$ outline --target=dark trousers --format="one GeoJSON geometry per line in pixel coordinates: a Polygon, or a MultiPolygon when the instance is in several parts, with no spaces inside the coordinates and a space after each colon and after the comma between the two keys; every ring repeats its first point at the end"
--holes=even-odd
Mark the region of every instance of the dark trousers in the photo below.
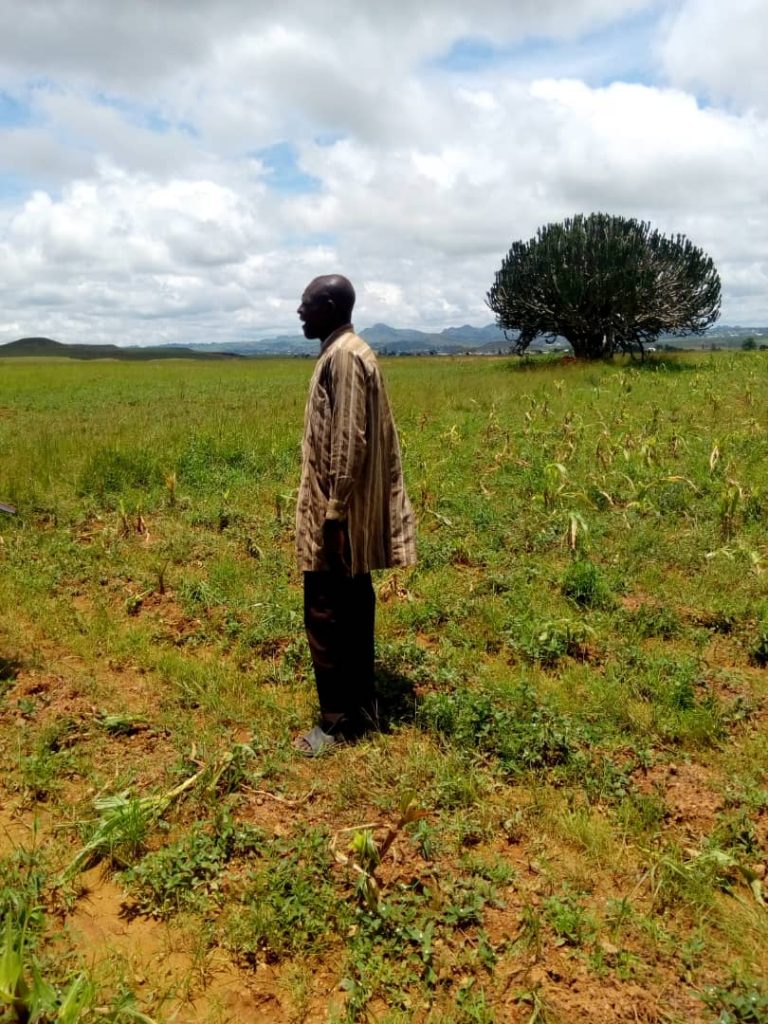
{"type": "Polygon", "coordinates": [[[374,711],[374,640],[375,598],[370,573],[351,576],[329,571],[304,572],[304,620],[315,676],[321,714],[343,714],[352,729],[364,729],[370,725],[374,711]]]}

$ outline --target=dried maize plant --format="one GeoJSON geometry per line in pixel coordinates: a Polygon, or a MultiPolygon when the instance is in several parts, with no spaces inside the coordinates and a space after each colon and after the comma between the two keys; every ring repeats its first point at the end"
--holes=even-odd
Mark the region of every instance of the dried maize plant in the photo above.
{"type": "Polygon", "coordinates": [[[358,877],[358,892],[370,910],[375,911],[379,905],[381,889],[381,882],[377,875],[377,870],[399,834],[406,826],[425,817],[427,812],[420,808],[414,795],[409,793],[404,795],[399,806],[399,816],[395,824],[377,823],[344,829],[333,837],[330,845],[338,863],[351,867],[358,877]],[[349,846],[350,855],[343,853],[335,847],[339,836],[350,832],[354,833],[349,846]],[[375,830],[387,829],[383,837],[379,843],[375,837],[375,830]]]}

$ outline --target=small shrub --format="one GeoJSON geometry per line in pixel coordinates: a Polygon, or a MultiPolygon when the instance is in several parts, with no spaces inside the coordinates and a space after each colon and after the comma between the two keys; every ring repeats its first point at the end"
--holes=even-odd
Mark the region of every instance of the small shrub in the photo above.
{"type": "Polygon", "coordinates": [[[580,607],[585,608],[602,608],[609,607],[612,603],[612,595],[609,586],[601,569],[588,559],[576,559],[570,563],[563,576],[561,584],[562,593],[580,607]]]}
{"type": "Polygon", "coordinates": [[[629,615],[630,622],[641,638],[658,637],[664,639],[669,639],[677,635],[680,630],[680,619],[675,610],[667,606],[648,604],[642,604],[629,615]]]}
{"type": "Polygon", "coordinates": [[[504,702],[496,701],[487,693],[465,690],[450,694],[428,694],[418,709],[417,719],[423,727],[449,740],[460,748],[495,757],[506,771],[513,774],[567,763],[575,751],[573,728],[569,720],[541,702],[530,688],[521,687],[504,696],[504,702]]]}
{"type": "Polygon", "coordinates": [[[512,621],[507,631],[508,644],[528,661],[552,668],[565,656],[584,658],[587,642],[594,632],[585,624],[566,619],[535,621],[520,619],[512,621]]]}
{"type": "Polygon", "coordinates": [[[768,620],[764,619],[758,622],[749,651],[749,658],[751,663],[761,668],[768,666],[768,620]]]}

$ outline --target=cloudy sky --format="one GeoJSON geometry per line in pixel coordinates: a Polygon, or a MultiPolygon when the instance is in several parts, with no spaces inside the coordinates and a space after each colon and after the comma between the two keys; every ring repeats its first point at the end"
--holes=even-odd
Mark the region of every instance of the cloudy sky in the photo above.
{"type": "Polygon", "coordinates": [[[649,220],[663,232],[683,232],[714,257],[723,278],[723,323],[768,325],[768,5],[762,0],[327,0],[0,0],[0,342],[40,333],[66,342],[109,341],[125,344],[241,340],[297,331],[297,298],[312,275],[339,270],[358,287],[357,327],[383,320],[394,326],[430,329],[492,320],[483,298],[511,242],[531,236],[538,226],[578,212],[605,211],[649,220]]]}

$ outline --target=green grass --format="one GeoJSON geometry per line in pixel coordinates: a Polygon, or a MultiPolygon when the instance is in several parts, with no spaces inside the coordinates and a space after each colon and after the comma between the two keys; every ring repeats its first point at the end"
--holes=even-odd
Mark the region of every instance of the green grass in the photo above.
{"type": "Polygon", "coordinates": [[[762,883],[768,852],[768,756],[765,667],[768,662],[768,378],[767,353],[682,354],[640,366],[481,359],[385,359],[383,367],[400,431],[407,482],[419,522],[419,565],[378,577],[377,659],[383,732],[316,764],[293,757],[290,738],[313,719],[315,700],[291,537],[309,360],[126,364],[11,360],[0,364],[0,497],[18,506],[18,516],[0,520],[0,908],[15,924],[28,917],[24,947],[62,998],[81,972],[89,992],[77,1019],[229,1021],[242,1010],[221,1007],[215,978],[268,999],[273,1020],[404,1021],[588,1020],[611,992],[629,1007],[639,985],[666,1021],[765,1020],[768,928],[762,883]],[[147,957],[91,940],[77,926],[90,894],[106,886],[120,891],[128,934],[146,927],[147,957]],[[379,842],[412,792],[424,815],[404,826],[375,869],[378,897],[362,886],[355,835],[379,842]],[[178,940],[165,977],[152,972],[164,927],[178,940]]]}

